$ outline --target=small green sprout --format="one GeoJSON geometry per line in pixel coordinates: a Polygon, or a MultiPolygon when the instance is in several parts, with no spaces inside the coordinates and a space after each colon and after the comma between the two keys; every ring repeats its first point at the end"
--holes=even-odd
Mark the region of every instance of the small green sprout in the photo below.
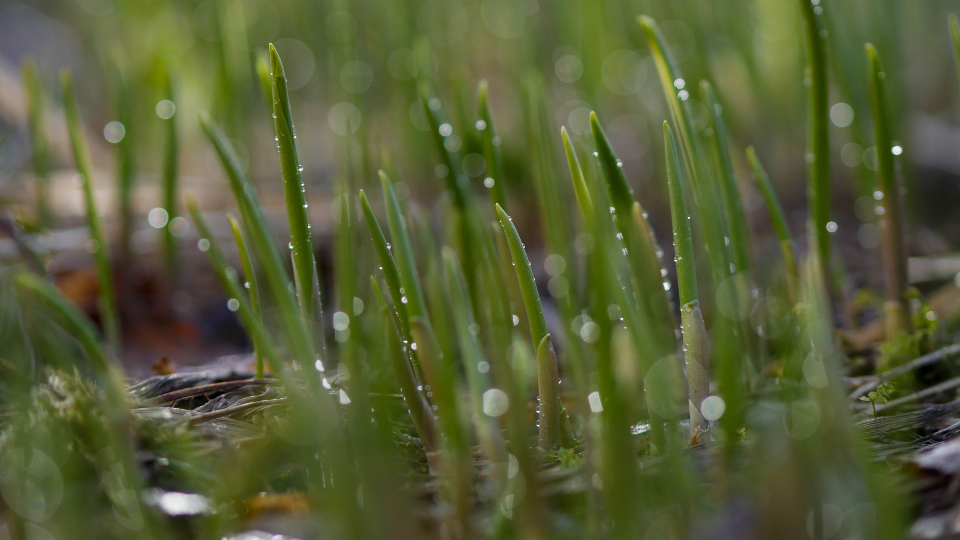
{"type": "Polygon", "coordinates": [[[866,395],[859,398],[859,401],[870,402],[873,410],[873,415],[875,419],[877,416],[876,403],[886,404],[890,398],[895,389],[895,385],[893,383],[888,381],[881,384],[877,388],[866,395]]]}

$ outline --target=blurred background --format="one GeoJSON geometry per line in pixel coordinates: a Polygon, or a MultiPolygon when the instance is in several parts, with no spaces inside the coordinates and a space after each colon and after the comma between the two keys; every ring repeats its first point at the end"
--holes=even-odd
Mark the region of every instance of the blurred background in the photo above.
{"type": "MultiPolygon", "coordinates": [[[[176,118],[180,139],[179,170],[181,191],[195,194],[221,233],[229,234],[223,214],[232,204],[218,159],[200,132],[196,114],[207,110],[232,138],[279,230],[286,226],[272,120],[256,69],[256,58],[273,42],[285,65],[315,238],[328,288],[332,266],[331,225],[338,218],[337,185],[355,196],[360,188],[378,185],[376,169],[387,168],[401,180],[398,191],[430,213],[442,206],[442,175],[416,86],[426,64],[455,135],[446,140],[463,158],[462,169],[482,191],[486,167],[476,134],[475,92],[481,78],[489,82],[492,113],[506,167],[506,191],[518,222],[539,274],[543,273],[532,166],[527,90],[542,83],[553,146],[560,148],[559,128],[565,125],[576,143],[589,144],[589,112],[596,110],[661,241],[671,238],[660,130],[668,111],[636,16],[644,13],[656,18],[686,79],[699,130],[706,126],[706,109],[699,101],[699,80],[712,81],[732,131],[736,171],[761,255],[779,256],[763,203],[743,158],[743,148],[753,144],[773,179],[796,237],[802,240],[806,216],[804,55],[798,6],[792,0],[554,0],[171,0],[6,0],[0,3],[0,199],[5,212],[16,219],[33,211],[35,198],[26,102],[18,65],[27,57],[35,59],[47,106],[45,130],[51,146],[50,196],[55,222],[38,240],[39,249],[52,254],[46,266],[68,297],[95,314],[96,280],[86,242],[81,191],[77,188],[58,88],[58,71],[71,67],[94,158],[97,198],[111,236],[118,232],[117,177],[125,165],[133,170],[133,226],[124,305],[125,359],[136,374],[164,355],[188,364],[245,348],[245,340],[209,270],[186,220],[159,213],[165,123],[176,118]],[[159,231],[169,220],[184,249],[176,282],[162,279],[159,231]],[[173,100],[165,93],[165,70],[174,81],[173,100]],[[429,61],[419,62],[415,51],[425,51],[429,61]]],[[[885,63],[894,115],[893,135],[903,149],[898,162],[907,191],[910,255],[945,260],[946,268],[914,279],[918,284],[944,282],[958,271],[947,256],[960,245],[960,94],[945,16],[957,4],[945,1],[821,0],[829,38],[835,237],[849,291],[880,284],[878,236],[872,195],[876,165],[866,85],[865,41],[874,43],[885,63]]],[[[14,240],[0,237],[0,259],[18,257],[14,240]]],[[[559,186],[569,189],[565,167],[554,166],[559,186]]],[[[361,276],[376,268],[370,254],[361,276]]]]}

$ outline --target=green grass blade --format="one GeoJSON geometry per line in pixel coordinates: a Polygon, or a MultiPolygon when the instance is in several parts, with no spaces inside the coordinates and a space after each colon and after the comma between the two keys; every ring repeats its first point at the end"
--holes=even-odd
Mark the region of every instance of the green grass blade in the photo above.
{"type": "Polygon", "coordinates": [[[393,242],[393,253],[395,257],[401,285],[399,301],[407,306],[407,312],[410,318],[417,317],[421,318],[421,324],[427,323],[427,308],[416,266],[416,261],[406,222],[401,209],[391,181],[384,171],[380,171],[380,175],[389,228],[393,242]]]}
{"type": "Polygon", "coordinates": [[[409,355],[411,351],[406,344],[407,340],[401,333],[399,321],[384,297],[376,280],[371,275],[371,282],[373,293],[382,317],[385,330],[387,334],[387,353],[406,405],[416,428],[422,439],[426,450],[430,452],[437,452],[438,446],[436,420],[428,402],[418,390],[418,384],[409,355]]]}
{"type": "MultiPolygon", "coordinates": [[[[176,281],[175,277],[178,269],[177,258],[177,243],[170,224],[178,215],[179,140],[177,129],[178,123],[175,108],[173,114],[164,120],[164,124],[166,139],[164,150],[162,177],[163,207],[167,214],[167,221],[162,230],[162,242],[167,274],[172,281],[176,281]]],[[[172,77],[168,70],[164,67],[163,71],[164,97],[172,103],[177,103],[172,77]]]]}
{"type": "Polygon", "coordinates": [[[728,131],[723,116],[723,110],[710,83],[704,80],[700,84],[703,101],[708,111],[709,125],[713,131],[711,138],[718,177],[719,185],[730,242],[731,259],[737,273],[751,273],[750,239],[747,221],[733,168],[728,131]]]}
{"type": "Polygon", "coordinates": [[[626,248],[632,278],[640,294],[642,309],[648,311],[653,330],[659,338],[658,342],[659,350],[655,354],[656,359],[673,352],[676,347],[676,330],[668,291],[664,287],[664,275],[655,238],[644,213],[636,202],[622,169],[622,163],[617,157],[594,113],[590,113],[590,123],[598,158],[616,220],[616,226],[626,248]]]}
{"type": "Polygon", "coordinates": [[[224,166],[230,187],[237,201],[245,229],[250,236],[252,248],[257,260],[261,262],[265,279],[273,301],[278,307],[284,322],[283,327],[294,356],[304,365],[312,365],[317,357],[306,321],[300,317],[295,297],[292,293],[290,281],[278,248],[274,242],[274,237],[268,222],[258,201],[253,186],[242,167],[231,144],[222,131],[206,114],[202,113],[199,119],[202,128],[216,150],[224,166]]]}
{"type": "Polygon", "coordinates": [[[588,223],[592,218],[594,213],[593,208],[593,203],[588,186],[587,186],[579,160],[565,127],[561,127],[561,135],[573,184],[577,202],[583,216],[588,223]]]}
{"type": "Polygon", "coordinates": [[[696,273],[696,268],[689,215],[686,204],[680,174],[680,165],[672,133],[668,123],[664,121],[664,141],[666,156],[666,169],[671,209],[676,264],[678,280],[678,293],[681,305],[681,317],[684,355],[687,368],[688,390],[690,410],[690,429],[693,436],[697,435],[696,430],[706,431],[707,427],[699,413],[699,407],[709,392],[709,352],[707,348],[707,336],[700,307],[696,273]]]}
{"type": "Polygon", "coordinates": [[[706,244],[714,287],[718,287],[731,274],[729,250],[725,238],[725,229],[719,195],[710,181],[704,162],[706,154],[701,147],[692,124],[688,90],[684,79],[667,51],[664,38],[653,19],[641,15],[640,21],[654,60],[673,124],[677,131],[681,151],[693,193],[694,205],[706,244]]]}
{"type": "Polygon", "coordinates": [[[766,204],[774,230],[779,240],[784,257],[785,266],[789,276],[789,281],[788,285],[795,300],[799,278],[799,270],[796,257],[793,238],[788,226],[785,215],[767,172],[759,160],[753,147],[746,148],[746,156],[759,188],[766,204]]]}
{"type": "MultiPolygon", "coordinates": [[[[227,218],[238,250],[238,254],[241,262],[244,278],[244,288],[249,292],[250,305],[252,314],[258,321],[262,321],[259,287],[252,257],[245,238],[239,224],[232,214],[227,214],[227,218]]],[[[255,342],[256,372],[257,378],[263,378],[263,356],[255,342]]]]}
{"type": "Polygon", "coordinates": [[[116,301],[113,276],[109,254],[109,245],[104,236],[93,193],[93,181],[91,160],[80,117],[71,74],[67,69],[61,72],[61,83],[66,117],[76,166],[83,188],[87,224],[89,228],[100,290],[99,306],[107,339],[114,354],[120,354],[120,324],[116,301]]]}
{"type": "Polygon", "coordinates": [[[406,304],[401,301],[402,295],[401,291],[402,287],[396,262],[391,251],[390,246],[363,190],[361,188],[360,193],[361,208],[367,225],[380,263],[380,267],[383,274],[398,317],[404,339],[409,339],[409,323],[406,304]]]}
{"type": "Polygon", "coordinates": [[[886,293],[886,301],[884,307],[888,340],[895,338],[898,334],[911,331],[911,321],[906,295],[908,285],[907,272],[907,259],[904,243],[904,227],[900,188],[896,175],[890,125],[888,117],[886,91],[884,79],[885,75],[874,47],[868,43],[865,47],[868,59],[870,99],[877,153],[877,183],[883,195],[881,204],[884,211],[880,217],[880,224],[886,293]]]}
{"type": "Polygon", "coordinates": [[[445,119],[440,101],[429,82],[423,77],[418,84],[419,95],[422,102],[434,145],[440,155],[441,165],[446,168],[446,175],[443,177],[449,190],[453,193],[455,205],[460,209],[465,209],[469,206],[471,198],[469,187],[470,183],[468,178],[461,173],[460,162],[456,153],[448,150],[445,144],[447,138],[453,134],[453,126],[445,119]]]}
{"type": "Polygon", "coordinates": [[[266,107],[267,113],[273,114],[273,92],[272,87],[273,85],[270,64],[270,52],[262,49],[257,51],[255,62],[255,68],[260,88],[266,107]]]}
{"type": "MultiPolygon", "coordinates": [[[[280,375],[283,370],[278,354],[252,302],[253,290],[249,296],[238,280],[236,270],[228,264],[216,236],[212,234],[194,199],[188,198],[186,202],[188,211],[197,227],[199,237],[210,243],[206,253],[221,285],[230,298],[228,308],[236,312],[238,318],[253,342],[257,357],[257,378],[263,378],[263,359],[267,362],[274,373],[280,375]],[[236,300],[236,309],[230,304],[236,300]]],[[[247,280],[251,276],[246,269],[245,256],[242,247],[241,258],[247,280]]],[[[237,223],[230,217],[231,228],[237,223]]],[[[234,234],[240,234],[238,229],[234,234]]]]}
{"type": "Polygon", "coordinates": [[[558,447],[560,430],[559,378],[555,355],[548,354],[552,350],[541,303],[532,268],[519,235],[511,219],[500,207],[496,206],[499,220],[508,244],[513,264],[521,290],[533,341],[537,346],[538,374],[538,389],[540,400],[539,436],[541,447],[548,451],[558,447]]]}
{"type": "Polygon", "coordinates": [[[509,397],[501,390],[492,388],[488,373],[490,368],[489,363],[485,360],[476,336],[479,332],[479,328],[475,321],[463,274],[454,250],[445,246],[442,250],[446,288],[450,296],[463,367],[470,393],[473,411],[477,419],[478,439],[486,457],[494,463],[505,463],[507,459],[505,446],[500,434],[500,427],[497,418],[507,412],[509,405],[509,397]]]}
{"type": "Polygon", "coordinates": [[[820,14],[823,8],[807,0],[798,0],[804,25],[805,47],[807,59],[806,77],[809,81],[807,92],[808,137],[806,154],[810,219],[811,242],[815,247],[823,269],[824,283],[827,289],[828,297],[832,296],[830,281],[830,239],[827,227],[830,221],[831,207],[830,153],[829,134],[829,90],[828,86],[826,33],[820,14]]]}
{"type": "Polygon", "coordinates": [[[126,276],[131,261],[131,237],[133,233],[133,219],[132,196],[137,166],[135,149],[136,135],[133,118],[133,95],[132,82],[128,80],[121,67],[120,60],[113,62],[112,68],[115,86],[115,109],[117,121],[123,126],[123,136],[116,144],[116,154],[119,167],[117,180],[118,212],[120,220],[118,264],[120,271],[121,286],[125,286],[126,276]]]}
{"type": "Polygon", "coordinates": [[[491,191],[493,201],[506,210],[507,209],[503,160],[500,147],[500,139],[496,134],[488,103],[488,85],[486,80],[482,80],[479,84],[477,90],[477,105],[479,120],[477,124],[480,133],[483,156],[486,162],[486,173],[484,183],[491,191]]]}
{"type": "Polygon", "coordinates": [[[42,227],[49,227],[53,222],[53,216],[49,201],[50,148],[44,127],[45,108],[43,92],[37,73],[36,62],[32,59],[25,59],[21,64],[21,76],[28,101],[27,105],[32,159],[36,180],[37,212],[36,216],[38,224],[42,227]]]}
{"type": "Polygon", "coordinates": [[[307,203],[296,146],[294,130],[287,88],[287,82],[279,56],[271,43],[270,52],[274,122],[290,233],[294,271],[294,278],[299,306],[306,319],[316,328],[315,335],[317,345],[323,348],[322,317],[319,298],[319,286],[317,278],[317,269],[312,246],[307,203]]]}

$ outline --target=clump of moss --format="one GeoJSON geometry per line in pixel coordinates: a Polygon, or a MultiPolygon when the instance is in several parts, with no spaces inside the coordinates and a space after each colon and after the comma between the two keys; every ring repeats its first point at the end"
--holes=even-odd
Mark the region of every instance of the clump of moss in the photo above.
{"type": "MultiPolygon", "coordinates": [[[[917,289],[911,289],[908,293],[909,303],[914,331],[910,333],[902,332],[879,347],[880,357],[877,364],[877,372],[881,373],[901,366],[918,357],[931,352],[937,348],[937,342],[936,338],[938,327],[938,320],[931,306],[923,301],[917,289]]],[[[916,386],[916,377],[913,373],[903,375],[893,379],[894,384],[901,389],[910,389],[916,386]]]]}

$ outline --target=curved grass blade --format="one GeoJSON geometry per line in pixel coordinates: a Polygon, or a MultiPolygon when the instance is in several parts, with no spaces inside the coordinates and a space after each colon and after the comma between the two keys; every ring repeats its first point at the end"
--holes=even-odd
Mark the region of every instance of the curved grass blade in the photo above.
{"type": "Polygon", "coordinates": [[[784,212],[768,175],[765,169],[759,160],[753,147],[751,146],[746,149],[746,156],[759,188],[763,196],[776,234],[780,243],[788,276],[788,286],[793,302],[798,299],[797,294],[799,283],[799,270],[795,253],[794,240],[787,224],[784,212]]]}
{"type": "Polygon", "coordinates": [[[588,187],[586,183],[580,163],[575,150],[570,140],[565,127],[561,127],[561,135],[570,172],[578,205],[585,220],[589,223],[593,215],[593,201],[588,187]]]}
{"type": "Polygon", "coordinates": [[[49,201],[50,146],[44,128],[44,112],[45,108],[42,88],[37,75],[36,62],[32,58],[24,60],[21,64],[21,76],[24,88],[24,92],[28,99],[27,107],[32,159],[36,181],[37,209],[37,223],[42,227],[49,227],[53,222],[53,216],[49,201]]]}
{"type": "Polygon", "coordinates": [[[279,155],[291,242],[295,284],[299,306],[304,318],[312,323],[315,329],[314,333],[317,345],[324,350],[322,326],[322,316],[316,263],[312,246],[307,203],[297,151],[286,79],[280,59],[272,43],[269,48],[272,77],[273,112],[277,146],[279,155]]]}
{"type": "Polygon", "coordinates": [[[722,114],[723,110],[717,99],[711,84],[705,80],[700,83],[702,99],[708,110],[709,126],[713,131],[711,138],[718,177],[721,196],[730,242],[731,259],[737,273],[751,273],[750,241],[748,225],[732,164],[728,131],[722,114]]]}
{"type": "Polygon", "coordinates": [[[479,120],[476,125],[480,133],[481,143],[483,151],[483,156],[486,162],[487,173],[483,184],[491,190],[494,202],[507,210],[503,161],[500,148],[500,138],[496,135],[488,103],[488,85],[486,80],[481,80],[477,89],[477,105],[479,120]]]}
{"type": "Polygon", "coordinates": [[[531,266],[518,233],[509,216],[497,204],[496,208],[501,226],[507,241],[513,264],[521,290],[533,341],[537,346],[538,376],[538,389],[540,401],[539,436],[541,448],[548,451],[558,448],[560,441],[560,419],[559,380],[557,361],[550,342],[542,307],[531,266]]]}
{"type": "MultiPolygon", "coordinates": [[[[226,215],[237,247],[245,280],[244,285],[249,294],[251,313],[258,321],[262,321],[259,287],[252,257],[245,238],[239,224],[231,213],[226,215]]],[[[263,378],[263,354],[255,342],[256,378],[263,378]]]]}
{"type": "Polygon", "coordinates": [[[405,340],[409,340],[410,335],[406,304],[401,301],[403,288],[401,284],[397,265],[382,229],[371,207],[365,192],[361,189],[359,195],[361,204],[361,208],[375,248],[389,293],[393,300],[393,304],[399,319],[400,327],[405,340]]]}
{"type": "Polygon", "coordinates": [[[877,153],[877,183],[883,195],[881,204],[884,211],[880,217],[886,298],[884,306],[887,339],[891,340],[901,333],[911,331],[910,313],[907,302],[907,258],[903,239],[904,230],[900,188],[894,165],[894,156],[887,110],[886,90],[884,80],[885,75],[873,45],[868,43],[865,47],[868,59],[870,99],[877,153]]]}
{"type": "MultiPolygon", "coordinates": [[[[237,313],[238,318],[253,342],[257,357],[257,378],[263,378],[263,360],[265,359],[274,373],[280,375],[283,370],[278,354],[270,339],[257,310],[251,300],[253,296],[253,288],[249,297],[238,281],[236,270],[228,265],[216,237],[210,230],[193,198],[188,198],[186,202],[188,210],[198,230],[198,235],[208,243],[207,255],[217,277],[225,291],[230,297],[228,307],[237,313]],[[231,304],[236,300],[236,310],[231,304]]],[[[246,268],[245,257],[245,248],[241,248],[241,259],[247,279],[250,280],[252,275],[246,268]]],[[[230,216],[231,228],[237,224],[230,216]]],[[[242,237],[238,236],[238,248],[242,241],[242,237]]],[[[239,235],[239,229],[234,234],[239,235]]]]}
{"type": "Polygon", "coordinates": [[[707,346],[706,330],[700,308],[693,244],[689,217],[680,176],[680,166],[672,133],[668,123],[664,121],[664,141],[666,156],[666,169],[670,200],[680,303],[684,354],[687,370],[691,436],[696,437],[699,431],[705,432],[707,427],[699,412],[699,407],[709,392],[709,352],[707,346]]]}
{"type": "Polygon", "coordinates": [[[731,274],[729,250],[725,240],[725,229],[719,195],[710,181],[705,164],[706,154],[700,146],[693,127],[686,83],[666,49],[664,39],[654,20],[642,15],[639,20],[646,36],[665,96],[673,123],[678,132],[679,142],[694,198],[694,204],[704,237],[715,289],[731,274]]]}
{"type": "Polygon", "coordinates": [[[827,228],[830,220],[831,206],[830,152],[829,143],[827,54],[826,49],[826,34],[820,14],[824,8],[807,0],[798,0],[804,24],[807,61],[806,77],[809,81],[807,88],[808,139],[806,156],[808,179],[808,194],[810,210],[810,229],[812,238],[821,266],[828,299],[832,296],[829,232],[827,228]]]}
{"type": "Polygon", "coordinates": [[[61,73],[61,83],[66,117],[76,166],[83,189],[87,224],[90,232],[100,291],[99,306],[107,339],[114,354],[120,354],[120,325],[115,296],[114,283],[109,254],[109,246],[104,236],[93,193],[91,160],[79,114],[78,107],[70,71],[65,69],[61,73]]]}
{"type": "Polygon", "coordinates": [[[398,319],[387,303],[376,280],[371,275],[371,282],[373,293],[382,317],[387,337],[388,356],[406,405],[416,428],[421,437],[427,452],[434,452],[438,451],[438,445],[436,421],[426,399],[417,389],[418,385],[411,362],[408,358],[409,350],[401,333],[398,319]]]}

